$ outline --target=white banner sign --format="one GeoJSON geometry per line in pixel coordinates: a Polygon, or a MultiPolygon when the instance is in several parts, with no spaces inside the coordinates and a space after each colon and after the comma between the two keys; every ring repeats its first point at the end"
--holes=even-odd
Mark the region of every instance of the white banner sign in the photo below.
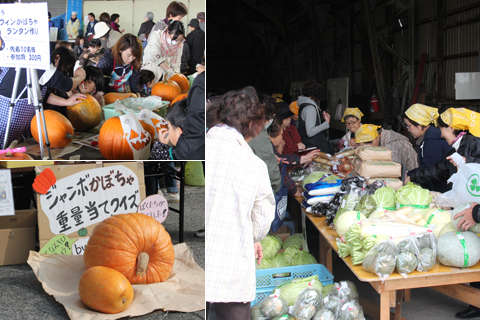
{"type": "Polygon", "coordinates": [[[50,64],[50,49],[49,38],[48,15],[48,7],[46,2],[44,3],[24,3],[0,4],[0,66],[7,67],[14,67],[31,68],[47,70],[50,64]]]}
{"type": "Polygon", "coordinates": [[[47,194],[41,196],[41,208],[49,220],[51,232],[55,234],[68,234],[102,221],[113,215],[136,212],[140,201],[140,193],[138,179],[135,173],[126,166],[115,166],[81,171],[75,174],[59,180],[48,190],[47,194]]]}

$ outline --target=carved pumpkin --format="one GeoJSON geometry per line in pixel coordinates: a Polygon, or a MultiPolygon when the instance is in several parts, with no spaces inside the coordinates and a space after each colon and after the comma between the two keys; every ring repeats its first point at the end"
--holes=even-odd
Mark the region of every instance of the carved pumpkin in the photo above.
{"type": "Polygon", "coordinates": [[[88,131],[88,130],[97,126],[102,121],[103,111],[100,105],[96,99],[92,95],[86,94],[87,98],[77,104],[73,106],[68,106],[66,109],[67,118],[69,119],[75,129],[82,132],[88,131]]]}
{"type": "Polygon", "coordinates": [[[168,129],[168,126],[166,120],[157,114],[152,111],[147,109],[144,109],[138,113],[137,117],[145,130],[149,132],[154,140],[158,140],[159,136],[159,131],[163,128],[168,129]]]}
{"type": "Polygon", "coordinates": [[[100,130],[99,137],[99,149],[103,157],[108,160],[135,160],[132,148],[138,151],[146,147],[150,148],[151,140],[152,142],[151,136],[147,130],[143,129],[139,132],[132,130],[128,133],[124,132],[120,118],[121,117],[113,117],[104,122],[100,130]],[[129,146],[131,142],[132,147],[129,146]]]}
{"type": "Polygon", "coordinates": [[[151,94],[154,95],[161,97],[163,101],[171,101],[176,97],[182,93],[182,91],[180,87],[176,82],[171,80],[166,80],[168,81],[158,82],[154,85],[152,89],[151,94]]]}
{"type": "Polygon", "coordinates": [[[190,84],[188,79],[185,75],[181,74],[175,74],[175,75],[169,78],[169,80],[175,81],[180,87],[182,91],[182,93],[186,93],[188,92],[190,88],[190,84]]]}
{"type": "Polygon", "coordinates": [[[149,216],[139,213],[114,215],[99,223],[94,229],[85,248],[84,257],[85,268],[90,268],[96,266],[105,266],[116,270],[125,275],[131,284],[147,284],[167,281],[172,271],[175,258],[174,251],[170,236],[161,223],[149,216]]]}
{"type": "Polygon", "coordinates": [[[137,97],[137,95],[133,93],[121,93],[111,92],[104,95],[105,106],[106,105],[111,104],[115,102],[118,98],[118,100],[122,100],[131,97],[137,97]]]}
{"type": "Polygon", "coordinates": [[[186,93],[178,95],[175,99],[172,100],[169,106],[170,106],[179,101],[187,98],[189,96],[187,95],[189,94],[186,93]]]}
{"type": "MultiPolygon", "coordinates": [[[[74,136],[73,126],[69,120],[59,112],[52,110],[45,110],[44,112],[47,131],[51,148],[61,148],[66,146],[71,143],[74,136]]],[[[32,135],[37,142],[39,142],[39,137],[37,127],[36,117],[35,115],[31,122],[31,126],[30,127],[32,135]]],[[[40,113],[40,121],[42,124],[41,129],[42,131],[43,141],[45,145],[45,135],[43,127],[43,122],[40,113]]]]}
{"type": "Polygon", "coordinates": [[[142,125],[143,128],[147,131],[148,131],[151,136],[151,137],[155,137],[156,131],[154,127],[147,123],[143,120],[139,120],[142,125]]]}
{"type": "Polygon", "coordinates": [[[96,266],[86,270],[82,276],[79,283],[79,294],[82,301],[91,309],[104,313],[114,314],[123,311],[129,307],[133,300],[134,295],[132,286],[125,276],[121,273],[113,269],[101,266],[96,266]]]}

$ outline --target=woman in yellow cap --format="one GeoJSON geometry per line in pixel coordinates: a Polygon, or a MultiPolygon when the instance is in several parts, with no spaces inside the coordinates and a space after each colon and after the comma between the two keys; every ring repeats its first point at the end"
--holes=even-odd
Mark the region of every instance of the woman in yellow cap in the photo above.
{"type": "Polygon", "coordinates": [[[409,171],[418,167],[417,155],[407,137],[404,136],[391,130],[382,130],[380,133],[381,126],[377,126],[372,124],[363,124],[355,133],[356,143],[361,146],[365,145],[380,146],[384,147],[392,151],[392,161],[403,165],[402,171],[409,171]]]}
{"type": "Polygon", "coordinates": [[[440,162],[432,166],[420,168],[410,173],[407,181],[411,181],[420,185],[428,183],[438,183],[449,179],[453,174],[457,172],[456,163],[449,157],[456,152],[461,155],[467,163],[480,163],[480,124],[476,118],[480,119],[480,114],[464,108],[454,109],[456,108],[449,108],[439,116],[436,122],[441,132],[441,136],[454,148],[448,153],[448,157],[444,159],[440,162]]]}
{"type": "Polygon", "coordinates": [[[361,120],[363,113],[359,109],[355,107],[356,108],[346,108],[341,122],[345,122],[346,128],[347,126],[348,131],[341,139],[338,146],[340,151],[341,150],[347,147],[355,147],[356,145],[354,134],[361,126],[361,120]]]}
{"type": "MultiPolygon", "coordinates": [[[[419,160],[419,167],[408,172],[408,176],[420,168],[421,168],[435,165],[445,159],[452,148],[441,136],[441,132],[434,124],[439,116],[438,109],[421,104],[414,104],[407,109],[404,114],[404,119],[407,129],[414,138],[417,139],[417,149],[419,160]]],[[[446,180],[436,183],[429,182],[421,185],[422,187],[432,191],[445,192],[451,189],[446,180]]]]}

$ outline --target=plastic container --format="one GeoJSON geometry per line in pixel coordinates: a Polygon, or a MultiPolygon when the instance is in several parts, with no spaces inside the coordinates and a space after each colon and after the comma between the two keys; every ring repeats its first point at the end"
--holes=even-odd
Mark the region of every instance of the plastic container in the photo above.
{"type": "MultiPolygon", "coordinates": [[[[114,109],[114,103],[106,105],[101,109],[103,109],[105,120],[109,119],[109,118],[122,115],[120,112],[114,109]]],[[[153,110],[152,111],[156,113],[162,117],[165,118],[166,111],[168,106],[169,102],[165,101],[163,101],[164,105],[161,108],[153,110]]],[[[136,116],[140,111],[140,110],[138,112],[134,112],[136,116]]]]}
{"type": "Polygon", "coordinates": [[[261,301],[269,295],[275,287],[283,283],[294,279],[310,277],[310,276],[317,275],[323,286],[330,284],[333,284],[334,277],[323,264],[310,264],[308,265],[294,266],[279,268],[262,269],[256,270],[256,293],[255,300],[250,304],[252,306],[261,301]]]}

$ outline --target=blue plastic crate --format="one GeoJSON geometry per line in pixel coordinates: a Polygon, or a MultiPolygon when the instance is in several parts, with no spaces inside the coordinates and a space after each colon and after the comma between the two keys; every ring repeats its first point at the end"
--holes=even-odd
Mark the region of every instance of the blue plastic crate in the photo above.
{"type": "Polygon", "coordinates": [[[309,265],[293,266],[289,267],[262,269],[256,270],[256,292],[255,301],[252,302],[252,306],[261,301],[269,295],[275,287],[288,281],[299,278],[306,278],[312,276],[317,275],[323,286],[330,284],[333,284],[334,277],[323,264],[310,264],[309,265]]]}

